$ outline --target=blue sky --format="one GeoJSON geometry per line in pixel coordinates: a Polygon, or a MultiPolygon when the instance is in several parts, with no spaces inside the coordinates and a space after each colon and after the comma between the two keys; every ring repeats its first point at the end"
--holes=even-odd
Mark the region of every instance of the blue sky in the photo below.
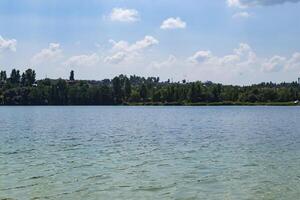
{"type": "Polygon", "coordinates": [[[37,71],[38,78],[51,77],[67,77],[71,69],[75,70],[76,79],[97,79],[110,78],[121,73],[148,76],[159,76],[163,79],[171,79],[178,81],[183,79],[204,81],[209,80],[229,84],[249,84],[264,81],[295,81],[300,74],[300,0],[184,0],[91,0],[87,1],[77,0],[0,0],[0,69],[9,71],[13,68],[24,69],[31,67],[37,71]]]}

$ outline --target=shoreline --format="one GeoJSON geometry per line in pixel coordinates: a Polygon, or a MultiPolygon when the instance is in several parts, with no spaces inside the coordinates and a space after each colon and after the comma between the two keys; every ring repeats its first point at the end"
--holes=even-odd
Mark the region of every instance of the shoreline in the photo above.
{"type": "Polygon", "coordinates": [[[216,102],[208,103],[204,102],[196,103],[179,103],[175,102],[173,103],[129,103],[128,106],[300,106],[300,104],[296,104],[293,102],[271,102],[257,103],[239,102],[216,102]]]}
{"type": "Polygon", "coordinates": [[[242,102],[213,102],[209,103],[205,102],[193,103],[170,102],[169,103],[153,102],[148,102],[140,103],[142,102],[138,103],[127,103],[111,105],[91,105],[85,104],[79,105],[42,105],[38,104],[34,105],[25,105],[21,104],[15,105],[9,105],[1,104],[0,107],[8,106],[8,107],[29,106],[43,106],[47,107],[56,106],[103,106],[117,106],[115,107],[122,106],[172,106],[190,106],[194,107],[203,106],[203,107],[210,106],[300,106],[300,104],[299,103],[289,102],[260,102],[256,103],[242,102]]]}

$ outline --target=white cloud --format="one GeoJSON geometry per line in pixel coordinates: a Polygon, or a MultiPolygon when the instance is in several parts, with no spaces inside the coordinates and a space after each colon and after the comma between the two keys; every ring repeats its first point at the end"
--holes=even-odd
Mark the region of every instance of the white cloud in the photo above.
{"type": "Polygon", "coordinates": [[[242,65],[247,65],[252,64],[256,62],[257,62],[257,58],[256,54],[252,48],[246,43],[240,43],[238,48],[234,49],[234,53],[233,55],[237,56],[241,62],[242,65]]]}
{"type": "Polygon", "coordinates": [[[241,60],[239,56],[235,54],[231,54],[233,55],[227,55],[219,59],[220,64],[227,65],[227,64],[239,62],[241,60]]]}
{"type": "Polygon", "coordinates": [[[268,59],[265,59],[263,63],[262,64],[262,68],[264,72],[278,72],[283,70],[288,71],[294,71],[298,73],[299,73],[300,67],[300,54],[299,52],[295,52],[292,56],[288,58],[286,57],[276,55],[268,59]]]}
{"type": "Polygon", "coordinates": [[[126,41],[120,40],[122,41],[116,42],[114,40],[110,40],[110,44],[111,42],[113,45],[112,50],[115,51],[135,51],[147,48],[148,47],[152,46],[159,43],[158,40],[151,36],[145,36],[143,40],[138,41],[131,45],[126,41]]]}
{"type": "Polygon", "coordinates": [[[186,77],[196,80],[202,79],[203,80],[220,81],[220,80],[232,83],[236,80],[241,80],[241,76],[246,77],[251,77],[256,72],[263,72],[259,69],[261,69],[260,62],[252,48],[246,43],[240,43],[238,47],[232,50],[232,53],[227,54],[218,56],[218,55],[213,54],[213,52],[209,50],[200,50],[196,52],[191,56],[187,60],[185,65],[189,69],[182,73],[187,75],[186,77]]]}
{"type": "Polygon", "coordinates": [[[217,56],[213,55],[211,51],[206,50],[204,51],[202,50],[197,52],[192,56],[188,58],[189,63],[191,63],[195,66],[206,69],[213,72],[214,73],[226,73],[228,74],[229,72],[238,74],[244,72],[253,70],[252,68],[257,64],[258,60],[255,53],[249,45],[245,43],[240,43],[238,48],[234,49],[232,54],[230,54],[222,56],[217,56]]]}
{"type": "Polygon", "coordinates": [[[129,43],[127,41],[123,41],[123,40],[117,42],[113,40],[108,41],[113,45],[112,50],[113,51],[127,51],[129,48],[129,43]]]}
{"type": "Polygon", "coordinates": [[[96,65],[99,61],[100,59],[98,55],[94,53],[95,54],[85,55],[79,55],[70,57],[67,61],[62,64],[72,67],[85,67],[92,66],[96,65]]]}
{"type": "Polygon", "coordinates": [[[216,73],[226,69],[228,73],[228,71],[239,73],[244,73],[252,71],[262,71],[266,73],[277,72],[284,70],[287,71],[300,71],[300,53],[298,52],[295,53],[289,58],[277,55],[273,56],[270,58],[258,57],[252,48],[248,44],[244,43],[240,43],[238,48],[234,49],[232,54],[221,56],[216,56],[211,53],[211,51],[206,50],[204,51],[202,50],[195,53],[195,54],[188,58],[189,62],[198,67],[212,70],[216,73]]]}
{"type": "Polygon", "coordinates": [[[197,65],[200,64],[208,64],[210,65],[224,67],[224,66],[233,65],[237,66],[237,65],[241,66],[248,65],[252,64],[256,62],[256,55],[252,49],[248,44],[244,43],[240,43],[238,48],[234,49],[232,54],[227,55],[219,57],[218,56],[214,56],[211,51],[206,50],[204,51],[202,50],[197,52],[192,56],[188,58],[188,61],[192,63],[197,65]]]}
{"type": "Polygon", "coordinates": [[[262,64],[263,68],[264,71],[267,72],[277,72],[283,69],[286,63],[286,59],[285,57],[277,56],[278,55],[274,56],[266,61],[262,64]]]}
{"type": "Polygon", "coordinates": [[[245,43],[240,43],[238,48],[234,49],[235,54],[239,55],[240,56],[246,54],[251,51],[252,51],[252,49],[249,44],[245,43]]]}
{"type": "Polygon", "coordinates": [[[117,64],[125,60],[127,56],[128,55],[124,52],[118,52],[116,53],[111,56],[107,56],[104,60],[104,62],[113,64],[117,64]]]}
{"type": "Polygon", "coordinates": [[[227,0],[227,3],[229,7],[241,7],[241,4],[239,0],[227,0]]]}
{"type": "Polygon", "coordinates": [[[135,42],[134,44],[130,44],[126,41],[122,41],[116,42],[112,40],[109,41],[113,44],[112,50],[111,48],[112,55],[108,56],[104,59],[105,62],[113,64],[117,64],[122,62],[131,60],[138,56],[143,50],[148,48],[154,45],[156,45],[160,42],[158,40],[151,36],[145,36],[144,39],[135,42]]]}
{"type": "Polygon", "coordinates": [[[160,62],[153,62],[152,65],[153,67],[158,69],[166,67],[170,67],[174,65],[177,61],[177,58],[173,55],[169,55],[169,58],[168,56],[167,60],[160,62]]]}
{"type": "Polygon", "coordinates": [[[186,22],[182,21],[181,18],[177,17],[178,18],[169,18],[162,22],[161,26],[159,27],[162,29],[182,29],[186,28],[186,22]]]}
{"type": "Polygon", "coordinates": [[[248,18],[252,16],[247,12],[237,12],[239,13],[236,13],[231,17],[236,18],[248,18]]]}
{"type": "Polygon", "coordinates": [[[46,62],[53,62],[58,61],[61,57],[62,59],[62,49],[60,48],[60,44],[56,43],[50,43],[48,48],[44,49],[43,49],[38,53],[32,57],[31,62],[35,64],[38,64],[46,62]]]}
{"type": "Polygon", "coordinates": [[[151,36],[145,36],[143,40],[137,41],[136,43],[129,47],[129,50],[132,51],[136,51],[144,49],[150,47],[159,43],[159,41],[153,37],[151,36]]]}
{"type": "Polygon", "coordinates": [[[213,58],[212,53],[209,51],[199,51],[197,52],[192,56],[189,58],[188,59],[191,63],[198,64],[206,62],[213,58]]]}
{"type": "Polygon", "coordinates": [[[15,52],[16,51],[17,41],[16,39],[4,39],[1,35],[0,37],[0,51],[4,51],[7,50],[15,52]]]}
{"type": "Polygon", "coordinates": [[[139,20],[139,13],[138,11],[134,9],[118,8],[114,8],[111,12],[109,16],[109,18],[111,21],[128,22],[134,22],[139,20]]]}
{"type": "Polygon", "coordinates": [[[288,70],[300,69],[300,53],[298,52],[297,52],[292,55],[292,56],[287,62],[285,66],[285,69],[288,70]]]}

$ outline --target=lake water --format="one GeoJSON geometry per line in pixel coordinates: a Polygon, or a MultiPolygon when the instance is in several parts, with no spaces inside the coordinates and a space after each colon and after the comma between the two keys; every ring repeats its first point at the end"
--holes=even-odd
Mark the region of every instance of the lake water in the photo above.
{"type": "Polygon", "coordinates": [[[234,200],[273,199],[296,200],[300,195],[300,107],[0,107],[0,199],[99,199],[107,200],[112,199],[191,199],[234,200]]]}

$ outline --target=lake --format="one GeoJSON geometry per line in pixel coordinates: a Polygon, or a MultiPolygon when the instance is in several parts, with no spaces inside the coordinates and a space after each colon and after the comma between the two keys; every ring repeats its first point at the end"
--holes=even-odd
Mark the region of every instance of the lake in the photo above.
{"type": "Polygon", "coordinates": [[[109,199],[197,199],[228,200],[279,199],[292,200],[299,199],[300,193],[300,107],[130,107],[0,107],[0,199],[109,199]]]}

